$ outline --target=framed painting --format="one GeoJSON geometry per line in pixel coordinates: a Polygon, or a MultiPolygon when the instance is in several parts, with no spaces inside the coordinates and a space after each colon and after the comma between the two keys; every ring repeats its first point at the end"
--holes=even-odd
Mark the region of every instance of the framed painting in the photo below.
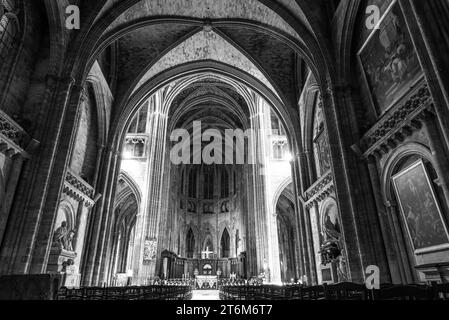
{"type": "Polygon", "coordinates": [[[409,237],[416,254],[422,254],[427,252],[436,251],[448,247],[449,249],[449,236],[446,224],[444,221],[443,215],[430,179],[423,161],[420,160],[393,177],[393,182],[399,205],[407,230],[409,237]]]}
{"type": "Polygon", "coordinates": [[[361,49],[358,54],[359,60],[369,91],[371,100],[378,114],[381,115],[394,105],[400,99],[424,76],[402,13],[398,2],[394,0],[379,23],[379,28],[373,31],[361,49]]]}

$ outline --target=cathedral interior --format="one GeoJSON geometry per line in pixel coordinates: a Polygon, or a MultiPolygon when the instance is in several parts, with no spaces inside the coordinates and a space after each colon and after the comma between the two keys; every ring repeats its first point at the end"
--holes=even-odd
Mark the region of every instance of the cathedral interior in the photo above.
{"type": "MultiPolygon", "coordinates": [[[[49,297],[52,289],[146,287],[169,284],[214,288],[234,284],[314,287],[343,283],[363,284],[377,275],[376,283],[400,286],[442,284],[449,282],[449,73],[449,0],[391,0],[0,0],[0,297],[24,298],[15,291],[49,297]]],[[[232,292],[220,291],[221,298],[232,292]]]]}

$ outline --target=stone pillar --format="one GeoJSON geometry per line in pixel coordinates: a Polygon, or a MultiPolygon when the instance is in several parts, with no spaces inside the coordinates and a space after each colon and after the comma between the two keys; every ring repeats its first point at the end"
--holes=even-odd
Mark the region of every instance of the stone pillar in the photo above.
{"type": "MultiPolygon", "coordinates": [[[[446,202],[449,204],[449,178],[447,173],[449,172],[449,163],[446,150],[441,140],[441,135],[438,129],[437,124],[437,120],[431,112],[425,111],[425,112],[422,118],[423,120],[423,128],[428,138],[429,143],[432,154],[434,158],[435,167],[434,168],[438,176],[439,183],[443,191],[446,202]]],[[[449,221],[449,213],[446,212],[446,220],[449,221]]]]}
{"type": "Polygon", "coordinates": [[[416,271],[412,267],[412,265],[409,259],[408,251],[406,243],[403,241],[407,241],[403,236],[403,229],[401,226],[399,209],[397,203],[392,201],[388,201],[384,204],[387,210],[387,216],[389,220],[389,224],[393,227],[392,234],[393,242],[397,245],[397,249],[398,257],[404,278],[402,283],[408,284],[418,282],[416,271]]]}
{"type": "Polygon", "coordinates": [[[12,163],[11,171],[9,174],[9,179],[4,201],[0,205],[0,246],[1,246],[4,234],[13,202],[21,171],[22,171],[24,160],[23,156],[19,154],[15,154],[11,159],[12,163]]]}
{"type": "Polygon", "coordinates": [[[70,155],[72,140],[76,127],[76,122],[81,86],[73,88],[73,79],[59,79],[49,76],[44,97],[42,110],[36,122],[40,127],[36,129],[35,136],[37,140],[42,141],[41,147],[33,159],[25,166],[15,200],[18,205],[13,208],[10,232],[5,235],[0,261],[2,268],[1,273],[44,273],[50,252],[53,226],[66,173],[66,165],[70,155]]]}
{"type": "Polygon", "coordinates": [[[295,185],[295,189],[296,202],[295,204],[297,213],[295,216],[295,227],[298,238],[299,243],[297,243],[298,251],[296,254],[298,258],[299,262],[299,277],[307,276],[308,279],[310,279],[310,265],[308,248],[307,243],[307,237],[305,229],[305,222],[303,213],[306,209],[301,199],[302,195],[298,192],[304,192],[303,188],[304,184],[300,181],[304,178],[301,172],[301,165],[304,159],[301,154],[293,159],[292,164],[292,172],[293,182],[295,185]]]}
{"type": "Polygon", "coordinates": [[[384,242],[381,236],[379,221],[375,211],[376,210],[368,173],[366,166],[350,148],[351,143],[358,134],[358,130],[352,97],[354,95],[350,86],[336,87],[322,92],[323,104],[323,110],[328,134],[335,190],[342,227],[342,233],[346,248],[347,268],[349,281],[363,282],[365,277],[364,270],[368,265],[377,265],[382,269],[386,269],[386,256],[384,247],[376,244],[384,242]]]}
{"type": "Polygon", "coordinates": [[[102,196],[93,208],[89,221],[88,235],[84,252],[82,279],[83,285],[96,285],[100,282],[99,278],[101,269],[106,267],[101,264],[106,253],[106,245],[105,240],[109,238],[108,235],[109,225],[112,219],[113,201],[115,194],[116,183],[120,166],[119,156],[116,150],[106,149],[103,155],[102,163],[98,181],[97,190],[102,196]]]}
{"type": "Polygon", "coordinates": [[[306,235],[307,243],[308,258],[309,264],[309,276],[308,278],[310,282],[310,284],[317,284],[317,276],[315,256],[315,252],[319,250],[319,248],[315,248],[313,241],[313,235],[311,225],[311,221],[310,214],[309,210],[304,210],[304,218],[306,235]]]}
{"type": "Polygon", "coordinates": [[[380,173],[378,169],[378,160],[373,156],[369,156],[367,162],[371,180],[371,184],[376,203],[377,211],[379,218],[381,228],[382,236],[384,240],[384,244],[386,251],[388,263],[388,270],[381,270],[381,283],[388,283],[392,281],[394,283],[401,283],[405,280],[404,273],[401,267],[401,262],[397,260],[398,258],[398,249],[392,237],[392,231],[389,226],[388,219],[388,212],[382,199],[383,199],[381,188],[380,173]]]}
{"type": "Polygon", "coordinates": [[[449,28],[447,21],[449,18],[449,3],[445,0],[434,0],[430,1],[414,0],[398,0],[402,10],[413,42],[435,104],[435,109],[437,116],[438,122],[442,131],[445,145],[449,147],[449,75],[447,71],[449,67],[449,33],[449,28]]]}
{"type": "Polygon", "coordinates": [[[141,244],[140,252],[135,256],[140,257],[138,275],[139,278],[143,278],[154,277],[156,274],[157,260],[159,252],[156,252],[156,258],[147,261],[143,265],[143,255],[145,247],[145,241],[155,241],[158,245],[158,249],[160,249],[158,241],[159,231],[159,226],[161,222],[161,215],[167,214],[167,202],[168,192],[163,194],[164,187],[163,178],[166,173],[165,152],[167,129],[167,116],[163,111],[163,98],[161,93],[156,93],[154,97],[154,102],[149,105],[150,121],[149,127],[151,130],[149,137],[148,154],[149,162],[147,178],[148,194],[147,192],[148,201],[147,205],[144,209],[143,223],[144,227],[140,239],[136,239],[141,244]]]}

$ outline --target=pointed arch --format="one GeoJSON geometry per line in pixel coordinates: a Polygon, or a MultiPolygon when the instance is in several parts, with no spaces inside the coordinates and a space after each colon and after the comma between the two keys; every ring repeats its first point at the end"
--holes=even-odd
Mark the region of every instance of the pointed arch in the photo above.
{"type": "Polygon", "coordinates": [[[228,228],[225,228],[222,234],[221,240],[220,243],[220,252],[221,258],[229,258],[230,256],[230,235],[227,229],[228,228]]]}
{"type": "MultiPolygon", "coordinates": [[[[121,171],[119,175],[118,181],[123,180],[129,187],[136,198],[138,204],[140,205],[142,197],[142,195],[140,189],[138,185],[135,181],[127,172],[123,171],[121,171]]],[[[116,202],[116,204],[121,201],[119,198],[122,198],[127,195],[117,195],[116,202]]]]}
{"type": "Polygon", "coordinates": [[[273,211],[271,212],[276,212],[276,207],[280,197],[283,193],[292,203],[295,203],[295,200],[293,190],[293,180],[291,176],[289,176],[279,185],[274,194],[272,207],[273,211]]]}
{"type": "Polygon", "coordinates": [[[186,236],[186,257],[189,258],[194,258],[195,252],[195,236],[193,231],[192,228],[189,228],[189,229],[186,236]]]}

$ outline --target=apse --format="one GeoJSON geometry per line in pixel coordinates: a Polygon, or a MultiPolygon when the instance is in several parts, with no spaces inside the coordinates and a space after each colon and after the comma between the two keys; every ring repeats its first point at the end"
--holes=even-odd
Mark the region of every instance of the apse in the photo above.
{"type": "Polygon", "coordinates": [[[154,277],[179,278],[194,274],[211,273],[228,277],[232,274],[244,278],[257,276],[262,273],[269,273],[273,282],[280,282],[280,257],[277,229],[270,230],[268,221],[274,213],[275,192],[285,180],[291,179],[291,155],[287,130],[276,109],[266,99],[244,83],[210,72],[193,75],[169,84],[150,96],[134,114],[128,125],[123,143],[121,171],[131,176],[147,198],[143,197],[143,204],[138,210],[153,212],[137,221],[134,257],[142,250],[150,253],[143,264],[136,258],[133,265],[134,274],[143,274],[148,278],[154,277]],[[181,161],[173,161],[184,152],[188,155],[181,161]],[[258,244],[255,234],[259,234],[265,245],[258,244]],[[247,162],[255,153],[257,162],[247,162]],[[157,163],[152,157],[159,151],[157,163]],[[214,159],[211,164],[204,160],[205,156],[209,159],[214,159]],[[224,154],[231,149],[231,156],[224,154]],[[240,140],[237,133],[243,133],[240,140]],[[176,268],[169,269],[176,263],[176,268]]]}

